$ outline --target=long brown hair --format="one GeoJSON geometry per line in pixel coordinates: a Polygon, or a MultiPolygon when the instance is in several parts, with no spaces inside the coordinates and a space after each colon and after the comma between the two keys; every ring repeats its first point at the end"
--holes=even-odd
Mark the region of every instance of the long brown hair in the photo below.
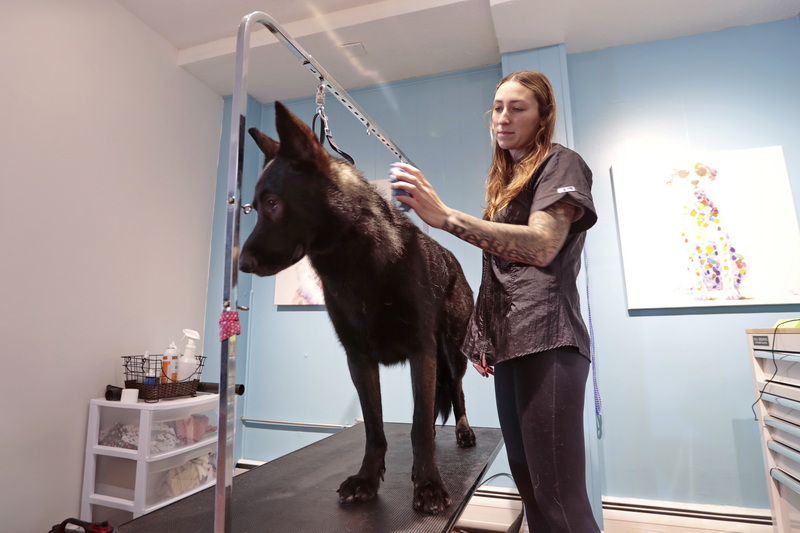
{"type": "Polygon", "coordinates": [[[522,159],[515,163],[509,151],[501,148],[496,142],[493,127],[491,131],[493,150],[492,163],[487,177],[486,194],[487,205],[484,211],[484,219],[490,220],[499,212],[507,207],[529,182],[536,168],[550,152],[555,128],[556,116],[555,96],[551,85],[548,80],[542,73],[533,71],[519,71],[510,74],[503,78],[496,87],[496,92],[504,83],[514,81],[531,90],[538,105],[541,119],[540,127],[522,159]]]}

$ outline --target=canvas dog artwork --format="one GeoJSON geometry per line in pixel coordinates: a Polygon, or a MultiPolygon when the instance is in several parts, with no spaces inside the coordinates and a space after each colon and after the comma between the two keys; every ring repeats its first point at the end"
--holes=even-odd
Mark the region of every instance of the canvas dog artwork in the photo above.
{"type": "Polygon", "coordinates": [[[743,255],[734,245],[730,235],[722,223],[719,209],[709,196],[708,189],[718,178],[717,170],[703,163],[697,163],[686,168],[675,169],[668,179],[668,185],[677,189],[683,205],[683,219],[684,225],[681,234],[688,256],[687,267],[691,275],[690,292],[696,300],[711,300],[715,299],[736,300],[744,298],[740,291],[740,287],[747,273],[747,265],[743,255]]]}
{"type": "Polygon", "coordinates": [[[386,200],[353,165],[329,155],[308,127],[279,102],[275,104],[278,142],[254,128],[248,130],[265,157],[264,167],[256,185],[253,204],[259,218],[242,248],[239,265],[241,271],[261,276],[272,276],[307,256],[321,280],[325,304],[339,340],[344,349],[349,370],[359,398],[365,424],[366,446],[360,470],[343,481],[338,490],[340,503],[364,502],[375,498],[384,475],[387,444],[383,427],[379,366],[407,362],[410,368],[414,402],[411,438],[413,453],[413,508],[434,515],[451,503],[435,461],[435,423],[439,414],[445,422],[452,410],[455,420],[456,443],[461,447],[475,446],[475,435],[467,420],[462,382],[468,361],[459,351],[473,306],[473,294],[454,255],[422,231],[392,203],[386,200]]]}

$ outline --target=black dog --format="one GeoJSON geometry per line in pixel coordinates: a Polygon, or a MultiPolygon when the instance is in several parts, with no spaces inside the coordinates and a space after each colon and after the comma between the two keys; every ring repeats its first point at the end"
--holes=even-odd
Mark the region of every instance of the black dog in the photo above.
{"type": "Polygon", "coordinates": [[[276,106],[276,123],[280,144],[253,128],[248,130],[265,156],[265,166],[256,186],[253,204],[258,214],[257,224],[242,249],[239,266],[242,271],[268,277],[288,267],[307,255],[321,280],[327,310],[346,354],[350,373],[360,399],[366,430],[366,449],[360,472],[346,479],[338,490],[341,503],[373,500],[385,471],[384,459],[387,446],[383,424],[378,364],[410,363],[414,403],[412,431],[414,508],[429,513],[437,513],[451,503],[435,462],[435,419],[440,413],[445,421],[452,409],[457,420],[456,435],[459,447],[474,446],[475,438],[466,416],[461,382],[468,362],[459,349],[473,305],[472,292],[456,259],[388,201],[351,165],[328,154],[308,127],[278,102],[276,106]]]}

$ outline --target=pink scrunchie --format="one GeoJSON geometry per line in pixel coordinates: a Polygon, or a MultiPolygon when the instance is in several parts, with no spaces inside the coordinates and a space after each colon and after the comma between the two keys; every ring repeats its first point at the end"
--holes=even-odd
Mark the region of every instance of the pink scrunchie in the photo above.
{"type": "Polygon", "coordinates": [[[241,329],[238,312],[234,311],[223,311],[219,320],[220,332],[220,341],[223,342],[233,336],[240,334],[241,329]]]}

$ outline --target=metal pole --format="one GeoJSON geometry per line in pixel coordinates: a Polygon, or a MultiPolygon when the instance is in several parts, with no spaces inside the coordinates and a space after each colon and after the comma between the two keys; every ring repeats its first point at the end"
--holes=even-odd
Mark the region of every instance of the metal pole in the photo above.
{"type": "MultiPolygon", "coordinates": [[[[247,70],[251,22],[245,17],[238,29],[234,89],[231,116],[227,194],[226,233],[226,251],[224,268],[223,313],[238,310],[238,279],[240,207],[244,145],[242,139],[244,134],[247,99],[247,70]]],[[[218,417],[217,472],[215,495],[214,533],[231,533],[231,509],[234,445],[236,335],[221,341],[218,417]]]]}

